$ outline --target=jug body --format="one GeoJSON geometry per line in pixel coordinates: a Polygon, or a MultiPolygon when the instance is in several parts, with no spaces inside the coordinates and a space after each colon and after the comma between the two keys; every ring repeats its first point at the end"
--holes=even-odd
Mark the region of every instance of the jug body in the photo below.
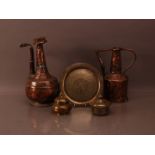
{"type": "Polygon", "coordinates": [[[111,101],[112,102],[123,102],[127,101],[128,97],[127,96],[128,80],[128,77],[126,75],[118,74],[108,74],[110,75],[106,75],[104,81],[105,86],[104,84],[105,91],[104,92],[105,94],[103,95],[107,98],[106,99],[111,101]]]}
{"type": "Polygon", "coordinates": [[[126,74],[125,73],[128,69],[132,67],[136,59],[136,55],[134,51],[130,49],[118,48],[115,47],[115,48],[105,50],[101,50],[97,52],[97,56],[100,63],[103,75],[104,81],[104,97],[112,102],[124,102],[128,100],[128,94],[127,96],[128,88],[128,78],[126,74]],[[111,62],[110,68],[110,72],[109,74],[105,74],[105,70],[104,63],[102,60],[101,56],[98,54],[101,52],[106,52],[108,51],[112,51],[111,62]],[[132,53],[133,57],[132,61],[131,62],[123,72],[122,71],[122,64],[121,55],[121,51],[127,51],[132,53]]]}
{"type": "Polygon", "coordinates": [[[38,79],[36,75],[29,79],[28,79],[25,90],[27,97],[32,101],[31,104],[35,106],[46,106],[51,105],[55,97],[57,96],[58,92],[58,83],[55,77],[48,75],[40,75],[42,76],[38,79]]]}

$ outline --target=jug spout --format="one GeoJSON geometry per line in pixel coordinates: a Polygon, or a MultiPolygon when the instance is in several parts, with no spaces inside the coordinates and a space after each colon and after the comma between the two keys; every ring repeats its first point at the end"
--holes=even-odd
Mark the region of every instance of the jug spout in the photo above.
{"type": "Polygon", "coordinates": [[[34,50],[32,45],[27,43],[24,43],[20,44],[21,49],[22,48],[25,47],[29,47],[30,51],[30,60],[29,65],[30,75],[34,75],[35,73],[35,61],[34,54],[34,50]]]}
{"type": "Polygon", "coordinates": [[[111,59],[110,72],[114,74],[119,74],[122,72],[122,68],[121,65],[122,67],[121,60],[121,48],[115,47],[112,49],[112,55],[111,59]]]}

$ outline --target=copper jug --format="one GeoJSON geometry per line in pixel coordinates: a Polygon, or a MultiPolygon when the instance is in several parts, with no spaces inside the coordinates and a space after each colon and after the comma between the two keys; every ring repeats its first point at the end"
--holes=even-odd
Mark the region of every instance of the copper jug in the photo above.
{"type": "Polygon", "coordinates": [[[96,53],[102,70],[102,72],[104,79],[104,97],[112,102],[124,102],[127,100],[128,100],[127,94],[128,86],[128,78],[126,74],[125,74],[127,70],[133,66],[136,60],[136,54],[133,49],[128,49],[116,47],[115,48],[102,50],[98,50],[96,53]],[[110,70],[110,74],[105,74],[105,68],[104,63],[100,54],[102,52],[110,52],[108,51],[112,51],[111,61],[110,70]],[[130,52],[133,56],[133,58],[129,65],[128,65],[124,71],[122,71],[122,67],[121,52],[124,51],[130,52]]]}
{"type": "Polygon", "coordinates": [[[39,39],[34,39],[34,45],[36,45],[36,71],[35,68],[35,63],[33,46],[30,44],[25,43],[20,45],[20,47],[30,47],[30,64],[29,62],[30,68],[30,72],[29,77],[27,81],[25,90],[26,92],[27,97],[32,101],[31,104],[35,106],[47,106],[51,105],[55,97],[57,96],[59,88],[57,79],[53,76],[50,75],[47,68],[45,58],[43,46],[47,41],[45,38],[37,38],[39,39]]]}

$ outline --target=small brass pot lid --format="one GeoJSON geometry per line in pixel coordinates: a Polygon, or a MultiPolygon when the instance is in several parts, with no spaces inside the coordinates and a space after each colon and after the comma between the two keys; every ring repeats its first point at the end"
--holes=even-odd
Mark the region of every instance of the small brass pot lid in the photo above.
{"type": "Polygon", "coordinates": [[[102,85],[102,79],[100,74],[98,70],[89,64],[85,63],[77,63],[72,65],[68,68],[67,69],[63,77],[62,82],[62,86],[61,90],[64,95],[70,102],[76,106],[90,104],[94,103],[93,101],[97,98],[99,93],[100,93],[102,85]]]}

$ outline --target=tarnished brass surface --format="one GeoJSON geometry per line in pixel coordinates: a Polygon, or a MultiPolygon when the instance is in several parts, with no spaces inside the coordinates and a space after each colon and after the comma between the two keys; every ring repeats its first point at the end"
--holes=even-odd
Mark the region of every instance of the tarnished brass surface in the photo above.
{"type": "Polygon", "coordinates": [[[102,96],[99,96],[94,103],[93,105],[92,103],[92,112],[94,115],[103,116],[109,114],[109,110],[111,103],[111,101],[110,103],[107,99],[106,101],[102,96]]]}
{"type": "Polygon", "coordinates": [[[45,56],[44,53],[43,44],[47,42],[48,41],[44,38],[38,38],[34,40],[34,44],[36,45],[36,70],[35,72],[34,58],[34,54],[32,45],[30,44],[25,43],[20,46],[21,47],[31,46],[30,47],[30,72],[29,77],[27,81],[25,90],[26,92],[27,97],[32,101],[31,104],[35,106],[47,106],[51,105],[52,102],[56,96],[58,92],[58,83],[57,79],[53,76],[50,75],[46,66],[45,56]]]}
{"type": "Polygon", "coordinates": [[[56,98],[52,107],[52,112],[58,114],[62,115],[65,114],[69,114],[72,108],[72,106],[66,98],[63,97],[65,96],[60,95],[60,96],[56,98]]]}
{"type": "Polygon", "coordinates": [[[112,49],[98,50],[96,54],[100,64],[102,71],[104,82],[104,90],[105,90],[103,94],[104,94],[105,98],[113,102],[124,102],[128,99],[127,95],[128,83],[128,78],[125,74],[125,73],[128,69],[132,67],[136,60],[136,55],[134,51],[130,49],[127,49],[115,47],[115,48],[112,49]],[[108,51],[112,51],[111,63],[110,70],[110,74],[105,74],[105,70],[104,63],[102,60],[101,55],[100,57],[100,52],[106,52],[108,51]],[[126,68],[123,72],[122,69],[121,52],[122,51],[126,51],[130,52],[133,56],[133,58],[131,62],[126,68]]]}
{"type": "Polygon", "coordinates": [[[94,67],[88,64],[84,63],[77,63],[72,65],[68,68],[67,69],[63,77],[61,87],[62,94],[73,104],[79,106],[80,104],[80,106],[92,104],[93,102],[98,96],[100,92],[102,86],[103,86],[100,74],[94,67]]]}

